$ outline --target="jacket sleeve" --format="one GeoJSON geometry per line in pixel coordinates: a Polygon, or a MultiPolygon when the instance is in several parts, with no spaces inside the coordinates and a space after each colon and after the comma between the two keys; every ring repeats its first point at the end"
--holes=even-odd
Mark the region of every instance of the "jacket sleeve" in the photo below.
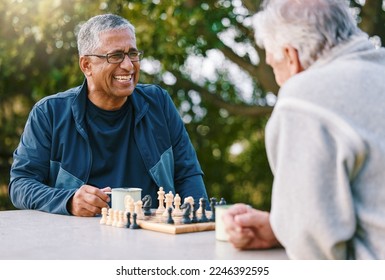
{"type": "Polygon", "coordinates": [[[285,248],[289,257],[293,259],[344,259],[349,258],[349,243],[355,233],[356,227],[355,211],[353,202],[354,198],[351,188],[351,183],[362,165],[365,149],[363,142],[353,129],[344,121],[333,113],[308,102],[291,98],[278,101],[271,118],[268,123],[266,130],[266,144],[269,161],[274,175],[274,180],[272,198],[272,206],[270,219],[274,233],[285,248]]]}
{"type": "Polygon", "coordinates": [[[35,105],[31,112],[27,121],[19,144],[14,153],[13,163],[11,169],[10,174],[9,195],[12,202],[16,208],[25,209],[34,209],[57,214],[69,214],[66,207],[68,199],[73,195],[76,190],[68,190],[60,189],[48,186],[50,163],[52,129],[47,114],[42,111],[39,107],[35,105]]]}
{"type": "Polygon", "coordinates": [[[165,96],[165,112],[167,116],[171,142],[173,151],[175,172],[174,177],[175,191],[182,197],[193,196],[196,203],[199,199],[203,197],[208,199],[207,194],[203,180],[203,174],[194,148],[192,144],[183,122],[173,102],[167,93],[165,96]]]}

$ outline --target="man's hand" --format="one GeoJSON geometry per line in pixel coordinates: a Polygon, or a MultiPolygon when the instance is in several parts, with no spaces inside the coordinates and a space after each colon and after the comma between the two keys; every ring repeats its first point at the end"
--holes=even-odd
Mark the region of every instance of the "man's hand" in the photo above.
{"type": "Polygon", "coordinates": [[[101,213],[101,209],[104,207],[108,207],[108,202],[110,201],[110,197],[105,193],[111,191],[111,187],[108,187],[101,189],[88,185],[83,185],[77,190],[72,198],[68,202],[67,206],[69,211],[72,215],[79,216],[94,216],[101,213]]]}
{"type": "Polygon", "coordinates": [[[264,249],[281,246],[280,245],[272,230],[269,219],[269,213],[251,208],[250,206],[243,204],[236,204],[228,209],[222,217],[225,224],[226,230],[229,236],[229,240],[235,248],[242,249],[264,249]]]}

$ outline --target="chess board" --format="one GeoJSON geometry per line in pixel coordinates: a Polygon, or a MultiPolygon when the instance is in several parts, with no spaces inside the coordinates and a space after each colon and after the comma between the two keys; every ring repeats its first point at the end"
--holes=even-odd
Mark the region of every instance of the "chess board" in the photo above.
{"type": "MultiPolygon", "coordinates": [[[[182,224],[182,217],[173,217],[174,224],[166,224],[167,217],[160,215],[155,215],[154,213],[150,216],[148,216],[141,220],[137,220],[137,224],[143,229],[172,234],[176,234],[196,232],[207,231],[215,230],[215,222],[196,223],[186,224],[182,224]]],[[[211,211],[206,211],[207,217],[210,218],[211,216],[211,211]]],[[[199,213],[197,216],[198,220],[200,219],[199,213]]]]}

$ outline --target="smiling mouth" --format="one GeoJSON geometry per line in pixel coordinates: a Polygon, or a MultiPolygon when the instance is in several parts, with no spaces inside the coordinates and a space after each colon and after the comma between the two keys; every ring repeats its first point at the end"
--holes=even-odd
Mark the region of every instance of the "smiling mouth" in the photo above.
{"type": "Polygon", "coordinates": [[[115,79],[119,81],[125,82],[126,81],[131,81],[133,76],[132,74],[130,75],[126,75],[114,76],[114,80],[115,79]]]}

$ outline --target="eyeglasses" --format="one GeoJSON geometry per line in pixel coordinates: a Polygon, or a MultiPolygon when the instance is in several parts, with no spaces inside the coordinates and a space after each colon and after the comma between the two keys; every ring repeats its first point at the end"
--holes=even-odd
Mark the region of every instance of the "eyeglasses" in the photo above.
{"type": "Polygon", "coordinates": [[[140,61],[143,57],[144,51],[140,51],[133,50],[126,52],[121,52],[109,53],[105,55],[89,54],[84,56],[93,56],[101,58],[106,58],[108,63],[113,64],[117,64],[123,62],[126,54],[129,58],[131,62],[136,62],[140,61]]]}

